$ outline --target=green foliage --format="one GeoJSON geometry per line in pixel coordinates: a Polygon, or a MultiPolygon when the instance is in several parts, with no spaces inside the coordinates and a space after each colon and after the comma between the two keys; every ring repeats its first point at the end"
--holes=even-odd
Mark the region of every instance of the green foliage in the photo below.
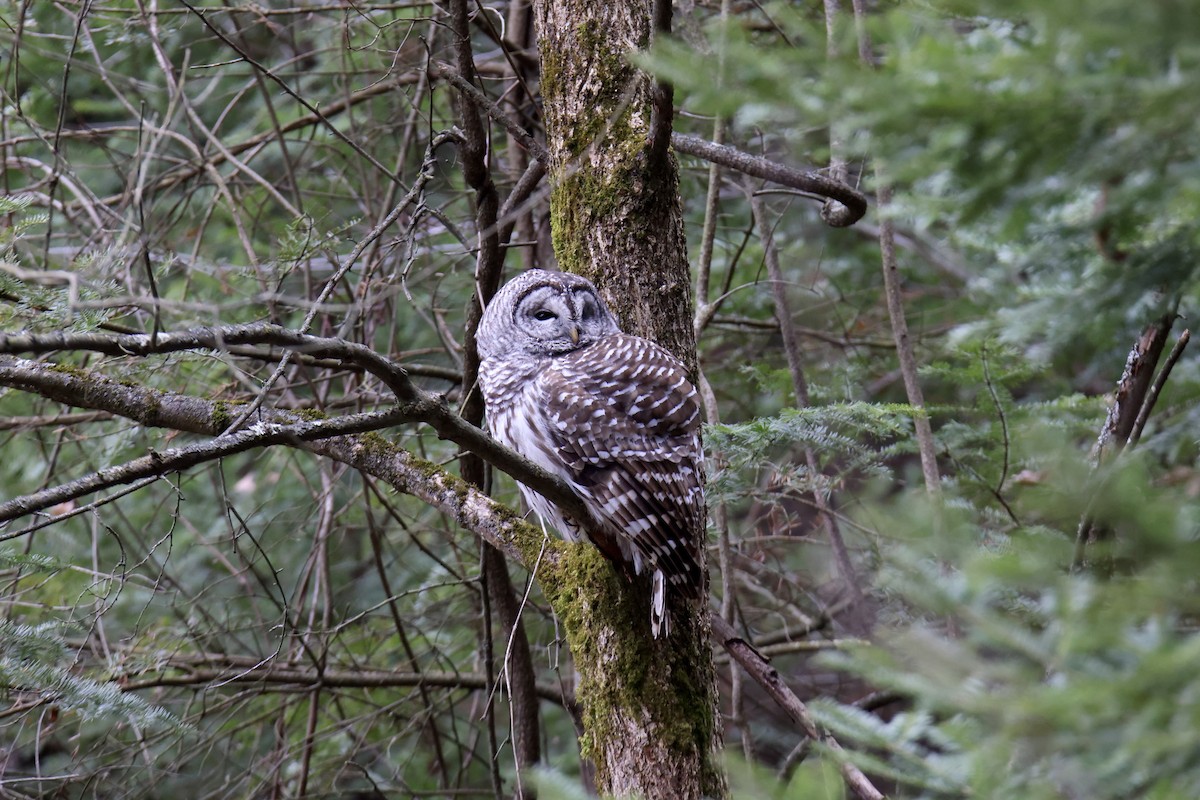
{"type": "Polygon", "coordinates": [[[33,229],[45,224],[49,221],[49,214],[41,212],[29,212],[29,207],[33,200],[32,196],[31,195],[0,196],[0,215],[11,215],[11,224],[0,228],[0,253],[4,253],[6,259],[11,257],[11,248],[14,243],[26,237],[33,229]]]}
{"type": "Polygon", "coordinates": [[[969,512],[937,513],[910,502],[886,510],[903,545],[887,552],[882,586],[911,605],[912,621],[886,634],[880,646],[845,651],[827,659],[907,698],[906,709],[888,720],[827,702],[814,704],[814,712],[831,729],[867,752],[853,757],[875,774],[886,774],[905,785],[904,797],[1031,797],[1157,798],[1194,796],[1200,788],[1200,702],[1194,690],[1194,666],[1200,647],[1193,625],[1198,613],[1200,558],[1195,546],[1200,515],[1194,502],[1175,491],[1150,486],[1140,465],[1132,460],[1103,481],[1103,498],[1082,468],[1056,482],[1070,493],[1033,499],[1029,505],[1066,505],[1074,519],[1087,508],[1117,533],[1110,550],[1120,572],[1110,580],[1070,568],[1073,532],[1040,526],[1017,529],[998,539],[969,512]]]}
{"type": "Polygon", "coordinates": [[[861,66],[848,22],[839,58],[829,60],[813,42],[825,38],[821,20],[783,12],[777,18],[803,47],[769,47],[735,23],[709,34],[713,48],[723,47],[724,81],[713,82],[700,63],[706,58],[680,42],[664,42],[646,62],[676,83],[693,110],[732,114],[737,128],[770,129],[796,149],[823,160],[827,146],[811,123],[824,118],[843,138],[849,156],[876,159],[897,191],[895,214],[901,222],[944,239],[965,256],[972,297],[990,313],[961,322],[1058,368],[1096,354],[1106,359],[1147,319],[1182,302],[1185,309],[1196,306],[1200,249],[1200,150],[1189,131],[1200,110],[1200,97],[1190,89],[1200,79],[1199,28],[1188,2],[1146,3],[1131,12],[1123,2],[977,2],[894,3],[866,22],[879,63],[876,69],[861,66]]]}
{"type": "Polygon", "coordinates": [[[842,471],[861,471],[867,474],[882,475],[886,473],[885,458],[908,449],[908,439],[911,435],[911,407],[895,404],[848,403],[801,409],[785,408],[777,416],[761,417],[741,423],[708,426],[705,431],[706,443],[711,450],[722,454],[724,464],[715,476],[710,488],[714,495],[748,489],[746,478],[766,466],[789,460],[795,447],[810,447],[842,471]]]}
{"type": "Polygon", "coordinates": [[[731,795],[734,800],[787,800],[791,798],[804,798],[814,800],[844,800],[847,794],[836,764],[825,758],[809,758],[796,769],[787,780],[782,780],[771,771],[729,753],[724,761],[729,778],[731,795]]]}
{"type": "MultiPolygon", "coordinates": [[[[791,206],[780,212],[776,241],[795,287],[790,298],[802,323],[846,335],[843,353],[804,340],[804,369],[818,408],[793,410],[779,360],[754,365],[763,400],[751,404],[736,389],[718,396],[746,413],[707,432],[720,466],[710,483],[715,497],[754,510],[783,508],[806,525],[767,516],[772,534],[814,530],[805,493],[829,490],[863,566],[879,566],[880,647],[844,649],[822,661],[905,699],[881,716],[826,697],[812,702],[813,711],[871,775],[899,782],[894,797],[1170,798],[1200,796],[1200,712],[1194,698],[1198,416],[1200,376],[1187,356],[1173,372],[1137,453],[1094,473],[1086,458],[1106,413],[1105,400],[1139,331],[1166,312],[1194,317],[1200,301],[1200,148],[1191,132],[1200,110],[1200,23],[1190,3],[952,1],[884,4],[862,21],[877,64],[862,65],[852,17],[842,14],[834,58],[826,55],[824,19],[810,7],[772,8],[774,30],[735,19],[706,31],[708,53],[694,48],[695,37],[661,41],[641,62],[673,82],[685,110],[729,118],[729,138],[752,142],[778,160],[799,165],[828,163],[832,134],[868,189],[886,183],[896,191],[890,214],[900,233],[904,299],[936,441],[945,505],[931,509],[914,483],[903,395],[895,383],[863,392],[894,360],[854,346],[881,328],[875,254],[823,231],[791,206]],[[1076,528],[1085,514],[1102,521],[1112,540],[1089,547],[1087,564],[1112,560],[1113,579],[1073,568],[1076,528]],[[814,449],[824,472],[809,476],[800,449],[814,449]]],[[[737,541],[734,546],[829,581],[819,542],[788,546],[737,541]]],[[[762,316],[744,293],[730,296],[731,314],[762,316]]],[[[736,222],[730,222],[714,265],[735,248],[736,222]]],[[[754,280],[744,267],[732,285],[754,280]]]]}
{"type": "MultiPolygon", "coordinates": [[[[712,137],[711,114],[728,118],[725,141],[797,167],[824,167],[837,148],[858,187],[892,186],[905,307],[934,433],[945,504],[927,508],[878,272],[877,209],[849,231],[826,228],[809,198],[772,189],[767,202],[786,285],[768,283],[747,193],[761,187],[726,169],[718,187],[709,302],[720,306],[699,338],[701,362],[724,423],[707,427],[710,501],[730,530],[711,582],[751,635],[779,649],[772,662],[874,779],[898,782],[892,798],[1199,797],[1200,708],[1195,697],[1200,365],[1186,355],[1167,384],[1137,452],[1095,473],[1086,459],[1130,344],[1146,323],[1169,311],[1194,318],[1200,294],[1200,149],[1193,131],[1200,109],[1200,19],[1187,2],[935,0],[876,4],[864,22],[878,65],[861,65],[848,3],[835,33],[838,55],[829,58],[818,4],[750,4],[719,27],[697,3],[650,54],[633,57],[674,82],[678,130],[712,137]],[[828,501],[874,610],[876,647],[846,634],[844,585],[816,501],[828,501]],[[798,409],[774,310],[778,288],[790,305],[812,407],[798,409]],[[1112,579],[1073,569],[1075,528],[1086,511],[1113,536],[1084,560],[1112,562],[1112,579]],[[880,714],[849,704],[877,687],[904,698],[880,714]],[[791,645],[837,652],[820,660],[791,645]]],[[[427,506],[308,454],[279,449],[227,458],[47,525],[0,555],[4,586],[0,673],[14,706],[0,727],[5,752],[24,759],[43,741],[61,751],[39,792],[117,796],[299,796],[302,774],[309,794],[490,792],[494,764],[506,792],[514,780],[503,689],[334,685],[313,678],[414,670],[498,677],[509,631],[484,624],[477,541],[427,506]],[[260,679],[257,670],[297,670],[294,682],[260,679]],[[57,729],[42,729],[46,709],[63,711],[57,729]]],[[[432,135],[462,122],[453,91],[429,75],[428,63],[456,59],[440,6],[357,3],[354,11],[283,2],[205,7],[205,21],[181,6],[149,11],[131,0],[22,4],[0,7],[5,193],[0,199],[0,330],[32,332],[171,329],[263,319],[299,323],[339,266],[412,185],[432,135]]],[[[412,366],[415,378],[459,404],[465,305],[475,289],[476,208],[489,198],[464,187],[458,154],[447,145],[418,201],[366,248],[317,311],[312,331],[365,343],[412,366]]],[[[194,441],[192,433],[150,430],[7,388],[0,395],[3,500],[194,441]]],[[[799,731],[746,691],[726,729],[755,759],[728,763],[734,797],[846,798],[834,753],[817,747],[795,766],[799,731]]],[[[213,402],[229,419],[269,382],[277,352],[221,351],[141,359],[66,352],[41,358],[213,402]]],[[[322,415],[380,408],[392,400],[367,375],[297,357],[264,401],[322,415]]],[[[531,66],[484,26],[506,18],[505,1],[476,18],[480,84],[518,124],[540,136],[537,80],[512,81],[496,69],[531,66]]],[[[544,701],[539,797],[580,797],[578,737],[568,711],[544,701]]],[[[522,605],[541,687],[569,685],[571,665],[558,626],[536,586],[522,605]]],[[[506,267],[548,266],[545,191],[528,201],[506,267]]],[[[700,252],[709,166],[680,156],[692,256],[700,252]]],[[[501,200],[528,158],[495,124],[488,153],[501,200]]],[[[458,453],[431,434],[405,428],[374,434],[451,469],[458,453]]],[[[499,477],[495,496],[516,506],[513,485],[499,477]]]]}
{"type": "Polygon", "coordinates": [[[135,726],[157,729],[166,728],[181,733],[186,729],[175,716],[135,695],[125,693],[111,682],[93,680],[74,674],[71,657],[63,637],[61,623],[29,625],[0,620],[0,688],[24,703],[55,706],[60,713],[77,714],[86,721],[135,726]]]}
{"type": "Polygon", "coordinates": [[[559,772],[544,768],[540,768],[532,771],[527,779],[536,791],[537,797],[547,800],[587,800],[591,795],[577,779],[571,778],[559,772]]]}

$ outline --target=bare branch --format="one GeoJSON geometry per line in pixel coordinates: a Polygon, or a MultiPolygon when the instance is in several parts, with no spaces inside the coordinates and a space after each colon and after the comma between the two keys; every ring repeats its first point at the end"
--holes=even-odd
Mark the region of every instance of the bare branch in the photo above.
{"type": "Polygon", "coordinates": [[[1097,465],[1124,449],[1132,434],[1141,410],[1146,402],[1153,376],[1176,315],[1172,313],[1163,316],[1146,327],[1128,355],[1124,370],[1115,390],[1113,403],[1101,432],[1092,450],[1093,461],[1097,465]]]}
{"type": "MultiPolygon", "coordinates": [[[[161,176],[145,189],[146,194],[152,195],[174,187],[212,168],[225,163],[229,156],[237,156],[260,147],[284,135],[319,124],[376,97],[395,91],[401,87],[417,83],[421,76],[411,73],[406,73],[373,83],[364,88],[344,96],[322,103],[320,112],[308,114],[282,123],[277,130],[270,130],[254,135],[234,144],[229,144],[197,161],[190,162],[161,176]]],[[[125,199],[125,193],[100,197],[98,203],[105,205],[113,205],[125,199]]],[[[103,136],[106,132],[86,131],[71,132],[76,136],[103,136]]],[[[78,199],[72,203],[72,207],[83,205],[78,199]]],[[[266,9],[258,9],[255,13],[262,13],[266,9]]]]}
{"type": "MultiPolygon", "coordinates": [[[[1091,452],[1093,465],[1096,469],[1137,442],[1161,389],[1190,338],[1190,332],[1185,330],[1173,348],[1163,369],[1152,383],[1152,378],[1177,315],[1172,312],[1147,325],[1130,351],[1105,422],[1091,452]]],[[[1087,546],[1110,536],[1112,531],[1094,517],[1095,502],[1106,490],[1108,479],[1105,475],[1093,492],[1077,528],[1072,567],[1076,571],[1084,566],[1087,546]]],[[[1098,566],[1102,573],[1112,570],[1112,558],[1106,554],[1099,557],[1098,566]]]]}
{"type": "Polygon", "coordinates": [[[486,94],[475,86],[454,68],[441,62],[433,67],[433,74],[449,82],[465,96],[482,109],[495,121],[501,125],[532,155],[544,166],[549,164],[549,155],[545,147],[524,129],[516,120],[488,98],[486,94]]]}
{"type": "Polygon", "coordinates": [[[868,202],[865,195],[847,185],[815,171],[804,171],[757,156],[750,155],[728,145],[721,145],[691,136],[676,133],[672,135],[672,145],[678,151],[720,164],[748,175],[760,178],[820,197],[835,200],[843,207],[827,216],[826,222],[834,227],[847,227],[854,224],[866,213],[868,202]]]}
{"type": "Polygon", "coordinates": [[[252,344],[269,344],[319,357],[339,359],[358,365],[381,380],[401,401],[417,399],[419,392],[403,368],[364,346],[340,339],[311,336],[275,325],[255,323],[250,324],[200,328],[174,333],[160,333],[156,337],[146,334],[57,333],[14,335],[0,334],[0,352],[9,354],[28,353],[40,354],[83,350],[115,356],[144,356],[202,349],[223,350],[228,346],[252,344]]]}
{"type": "Polygon", "coordinates": [[[894,225],[889,209],[892,194],[890,187],[880,185],[877,194],[880,215],[879,236],[886,302],[899,364],[909,403],[913,409],[913,422],[927,494],[932,498],[939,498],[941,491],[935,445],[918,372],[917,364],[907,323],[903,300],[902,281],[896,255],[894,225]]]}
{"type": "MultiPolygon", "coordinates": [[[[184,470],[200,464],[257,448],[278,444],[294,444],[300,442],[383,429],[408,421],[403,411],[395,410],[351,415],[337,419],[316,421],[261,422],[248,429],[209,441],[162,451],[151,450],[149,454],[121,465],[100,470],[73,481],[0,503],[0,523],[8,521],[95,492],[147,478],[184,470]]],[[[10,537],[0,535],[0,542],[10,537]]]]}
{"type": "MultiPolygon", "coordinates": [[[[717,614],[712,614],[711,620],[714,637],[746,671],[804,731],[813,740],[819,742],[837,754],[845,751],[832,735],[822,729],[813,718],[806,705],[784,682],[778,672],[761,653],[736,632],[734,628],[717,614]]],[[[842,774],[852,790],[862,800],[883,800],[884,796],[856,766],[843,758],[838,761],[842,774]]]]}
{"type": "MultiPolygon", "coordinates": [[[[460,445],[539,492],[564,510],[586,530],[600,530],[599,524],[566,482],[492,439],[484,431],[462,419],[439,398],[411,383],[403,367],[363,346],[337,339],[310,336],[272,325],[256,324],[195,329],[182,333],[161,333],[155,342],[146,334],[117,335],[64,333],[14,336],[0,335],[0,353],[87,350],[114,355],[144,355],[194,349],[220,349],[225,344],[271,344],[327,358],[340,358],[356,363],[380,379],[396,394],[403,421],[427,423],[443,438],[460,445]]],[[[227,421],[224,415],[214,414],[214,404],[196,398],[127,386],[87,372],[69,373],[44,364],[15,359],[1,359],[0,384],[31,391],[74,406],[108,411],[146,425],[214,435],[221,432],[214,424],[227,421]]],[[[276,420],[271,414],[263,413],[266,420],[276,420]]]]}
{"type": "MultiPolygon", "coordinates": [[[[357,668],[348,670],[304,668],[290,665],[280,666],[268,663],[255,667],[231,665],[223,667],[198,667],[186,663],[164,665],[180,672],[152,677],[141,677],[137,680],[121,684],[120,689],[126,692],[146,690],[166,686],[203,686],[214,683],[240,683],[271,684],[310,688],[317,685],[325,687],[348,688],[438,687],[451,689],[484,690],[489,688],[485,676],[477,673],[466,673],[426,671],[414,672],[371,670],[357,668]]],[[[560,705],[567,705],[571,702],[561,687],[546,685],[537,686],[538,698],[560,705]]]]}

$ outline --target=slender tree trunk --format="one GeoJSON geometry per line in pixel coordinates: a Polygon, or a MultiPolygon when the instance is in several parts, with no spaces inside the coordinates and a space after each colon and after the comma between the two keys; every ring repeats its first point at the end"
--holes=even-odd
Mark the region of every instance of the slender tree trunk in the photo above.
{"type": "MultiPolygon", "coordinates": [[[[636,0],[535,0],[548,150],[551,156],[551,219],[555,253],[561,268],[592,278],[628,332],[657,340],[694,369],[695,343],[691,322],[690,283],[676,165],[670,150],[670,92],[632,67],[626,55],[648,46],[654,25],[665,28],[669,6],[636,0]]],[[[572,548],[555,575],[542,575],[542,584],[564,624],[579,675],[578,696],[584,712],[584,754],[595,762],[598,788],[602,793],[668,799],[725,797],[728,791],[715,757],[720,741],[707,605],[688,609],[682,599],[674,598],[670,635],[655,641],[649,633],[649,586],[624,579],[590,546],[572,548]]]]}

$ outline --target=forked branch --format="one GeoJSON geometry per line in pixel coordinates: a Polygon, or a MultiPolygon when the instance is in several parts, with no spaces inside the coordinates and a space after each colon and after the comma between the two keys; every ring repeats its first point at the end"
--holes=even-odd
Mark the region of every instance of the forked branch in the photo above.
{"type": "MultiPolygon", "coordinates": [[[[143,334],[60,333],[12,336],[0,335],[0,354],[89,351],[121,356],[158,354],[200,349],[221,349],[227,345],[272,345],[318,357],[338,359],[353,363],[381,380],[396,395],[399,421],[428,424],[439,436],[475,453],[519,481],[534,488],[563,509],[587,530],[600,527],[567,483],[489,437],[483,430],[464,421],[442,398],[414,385],[402,366],[361,345],[339,339],[311,336],[266,323],[200,328],[178,333],[161,333],[156,338],[143,334]]],[[[211,425],[222,420],[211,403],[191,397],[126,386],[88,372],[68,373],[44,364],[5,358],[0,361],[0,385],[27,390],[73,406],[107,411],[149,426],[212,434],[222,432],[211,425]],[[188,416],[176,416],[167,412],[188,405],[188,416]]]]}

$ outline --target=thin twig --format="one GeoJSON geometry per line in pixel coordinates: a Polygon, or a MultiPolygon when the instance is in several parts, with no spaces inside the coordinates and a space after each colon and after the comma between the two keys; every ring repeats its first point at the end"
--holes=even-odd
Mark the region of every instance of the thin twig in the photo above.
{"type": "MultiPolygon", "coordinates": [[[[819,742],[836,754],[842,754],[844,750],[834,737],[819,726],[804,703],[786,684],[775,668],[771,666],[768,660],[718,615],[712,614],[711,620],[714,637],[746,671],[804,731],[813,740],[819,742]]],[[[871,782],[861,770],[845,758],[839,758],[839,769],[850,788],[860,800],[883,800],[884,796],[871,782]]]]}
{"type": "Polygon", "coordinates": [[[1010,464],[1011,445],[1007,417],[991,377],[985,344],[981,351],[981,359],[985,384],[992,400],[1001,424],[1003,451],[1002,470],[993,491],[994,496],[1000,496],[1008,475],[1010,464]]]}
{"type": "Polygon", "coordinates": [[[889,186],[880,186],[877,193],[880,216],[880,246],[884,280],[884,291],[901,373],[909,403],[912,408],[915,437],[917,442],[926,490],[931,498],[939,498],[941,491],[935,444],[918,373],[917,363],[908,329],[903,299],[902,282],[896,255],[893,223],[890,216],[891,190],[889,186]]]}
{"type": "Polygon", "coordinates": [[[448,65],[439,63],[433,66],[433,74],[449,82],[465,96],[482,109],[495,121],[500,124],[535,158],[544,165],[549,165],[549,155],[545,147],[524,129],[520,123],[502,109],[455,69],[448,65]]]}
{"type": "Polygon", "coordinates": [[[324,127],[361,157],[373,166],[378,172],[389,180],[400,183],[399,176],[393,173],[384,165],[330,121],[327,115],[320,111],[286,82],[257,60],[229,38],[221,29],[210,22],[205,12],[198,9],[186,0],[179,1],[193,14],[219,39],[238,54],[243,60],[282,88],[284,92],[293,98],[322,123],[324,127]]]}

